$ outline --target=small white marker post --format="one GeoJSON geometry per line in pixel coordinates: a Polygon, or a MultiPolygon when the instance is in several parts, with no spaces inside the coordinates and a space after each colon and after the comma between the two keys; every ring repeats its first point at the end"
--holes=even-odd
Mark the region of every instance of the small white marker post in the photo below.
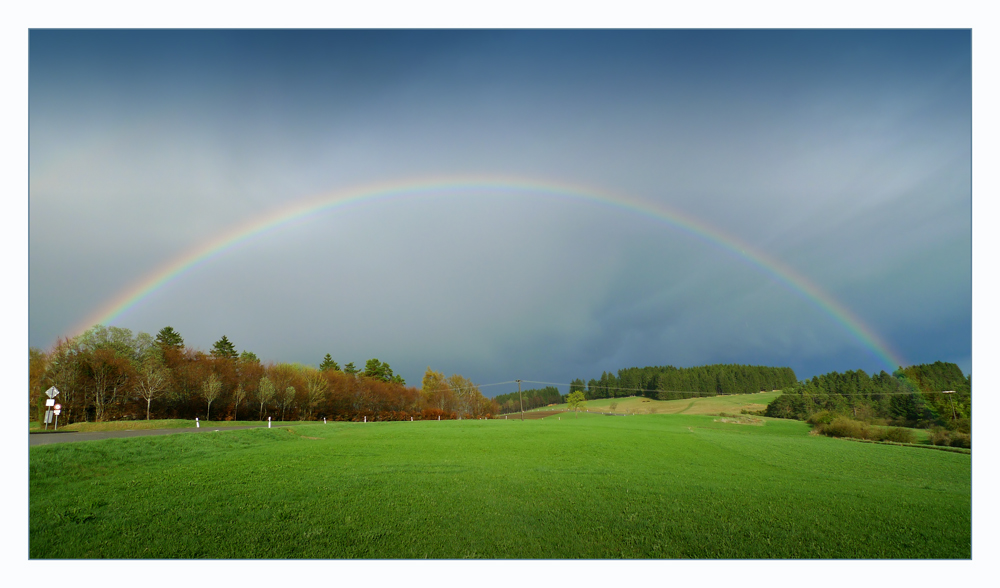
{"type": "Polygon", "coordinates": [[[441,419],[440,414],[438,417],[438,421],[442,420],[441,419]]]}
{"type": "Polygon", "coordinates": [[[411,415],[411,422],[413,422],[413,418],[411,415]]]}
{"type": "Polygon", "coordinates": [[[364,421],[362,422],[366,423],[367,422],[367,418],[368,417],[364,416],[364,421]]]}
{"type": "Polygon", "coordinates": [[[269,415],[268,420],[268,428],[271,428],[271,418],[269,415]]]}
{"type": "Polygon", "coordinates": [[[200,422],[198,417],[196,417],[196,428],[200,428],[200,422]]]}
{"type": "Polygon", "coordinates": [[[327,425],[327,420],[325,416],[323,420],[325,425],[326,423],[327,425]]]}

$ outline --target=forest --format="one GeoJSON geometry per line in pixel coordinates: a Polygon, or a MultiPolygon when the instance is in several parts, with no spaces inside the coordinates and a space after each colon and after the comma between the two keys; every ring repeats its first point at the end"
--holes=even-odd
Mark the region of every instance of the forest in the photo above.
{"type": "Polygon", "coordinates": [[[252,351],[239,352],[226,335],[219,339],[208,353],[186,346],[180,334],[168,325],[154,336],[141,332],[133,334],[129,329],[96,325],[77,337],[59,340],[49,351],[29,348],[29,420],[44,418],[46,391],[54,385],[60,392],[56,400],[63,407],[59,422],[159,419],[251,420],[317,420],[325,418],[350,421],[477,418],[498,414],[498,404],[484,397],[473,382],[457,374],[447,377],[428,368],[422,380],[422,388],[408,387],[386,362],[370,358],[362,369],[349,362],[342,367],[327,354],[318,368],[300,364],[262,362],[252,351]]]}
{"type": "Polygon", "coordinates": [[[827,373],[796,384],[783,390],[783,394],[770,403],[765,411],[766,416],[806,420],[823,411],[861,421],[917,428],[942,427],[968,434],[971,427],[971,376],[966,377],[955,363],[938,362],[900,368],[890,375],[884,371],[870,376],[862,370],[827,373]]]}
{"type": "Polygon", "coordinates": [[[547,405],[565,403],[565,396],[560,394],[559,390],[554,386],[548,386],[544,388],[523,390],[520,394],[516,392],[498,395],[492,399],[498,404],[500,414],[509,414],[521,411],[521,403],[523,399],[523,410],[529,410],[547,405]]]}
{"type": "Polygon", "coordinates": [[[585,383],[581,378],[571,381],[570,392],[582,391],[587,399],[609,398],[640,395],[661,400],[669,400],[705,396],[754,393],[779,389],[794,385],[797,381],[794,371],[788,367],[753,366],[734,364],[717,364],[685,368],[678,368],[670,365],[664,366],[635,367],[618,370],[617,376],[607,372],[602,373],[600,379],[592,379],[585,383]]]}

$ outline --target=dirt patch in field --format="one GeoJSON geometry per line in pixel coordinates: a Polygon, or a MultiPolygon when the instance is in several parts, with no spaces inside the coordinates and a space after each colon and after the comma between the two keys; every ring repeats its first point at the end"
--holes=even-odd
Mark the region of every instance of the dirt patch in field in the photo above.
{"type": "MultiPolygon", "coordinates": [[[[558,411],[554,410],[552,411],[535,411],[523,413],[524,419],[527,420],[540,419],[556,415],[561,415],[565,413],[565,411],[558,411]]],[[[498,418],[502,419],[506,416],[506,420],[521,420],[521,413],[513,413],[499,417],[498,418]]]]}
{"type": "Polygon", "coordinates": [[[750,416],[742,416],[721,416],[718,418],[714,419],[714,422],[718,422],[736,424],[744,424],[761,426],[765,423],[763,419],[750,416]]]}

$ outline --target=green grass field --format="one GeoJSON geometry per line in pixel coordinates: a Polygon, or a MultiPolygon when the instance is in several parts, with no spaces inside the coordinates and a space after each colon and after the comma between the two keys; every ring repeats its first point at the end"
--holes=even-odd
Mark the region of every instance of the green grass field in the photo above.
{"type": "Polygon", "coordinates": [[[765,419],[762,426],[718,422],[717,417],[685,413],[611,417],[589,414],[540,420],[342,423],[47,445],[30,448],[30,558],[971,558],[971,482],[970,455],[847,441],[809,434],[809,426],[801,422],[765,419]]]}
{"type": "MultiPolygon", "coordinates": [[[[144,420],[111,421],[97,422],[79,422],[64,426],[59,426],[58,430],[68,432],[92,432],[183,428],[196,428],[196,420],[172,419],[165,419],[159,420],[153,419],[148,421],[144,420]]],[[[201,426],[217,428],[245,426],[266,426],[267,421],[212,421],[200,420],[201,426]]],[[[272,426],[288,426],[302,424],[302,421],[290,422],[273,421],[272,426]]],[[[29,431],[43,431],[37,422],[30,422],[29,431]]],[[[48,431],[54,430],[54,426],[49,425],[48,431]]]]}

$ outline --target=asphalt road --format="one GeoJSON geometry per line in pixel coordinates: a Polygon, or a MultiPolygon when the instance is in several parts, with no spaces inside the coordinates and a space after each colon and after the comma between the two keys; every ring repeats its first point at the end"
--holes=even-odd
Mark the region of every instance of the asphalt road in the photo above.
{"type": "MultiPolygon", "coordinates": [[[[29,446],[43,445],[54,443],[88,441],[115,438],[124,438],[146,436],[191,433],[199,434],[222,431],[266,427],[266,424],[257,425],[222,427],[203,426],[199,428],[180,428],[93,432],[65,432],[61,431],[33,432],[29,433],[29,446]]],[[[276,423],[272,423],[272,427],[280,426],[276,423]]]]}

